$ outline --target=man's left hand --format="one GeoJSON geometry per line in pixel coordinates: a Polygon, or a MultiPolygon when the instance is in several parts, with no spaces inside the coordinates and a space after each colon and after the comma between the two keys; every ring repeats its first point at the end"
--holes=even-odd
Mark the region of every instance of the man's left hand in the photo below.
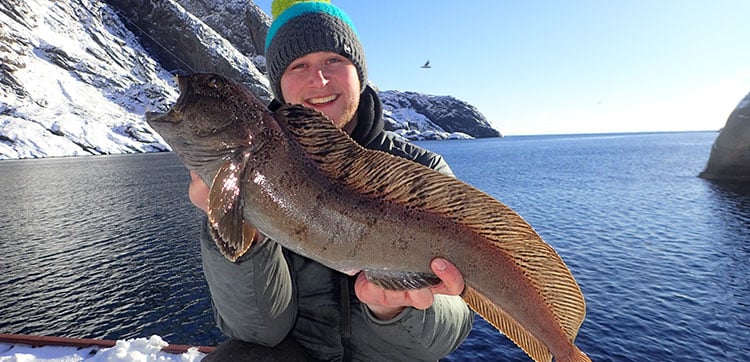
{"type": "Polygon", "coordinates": [[[393,318],[406,307],[412,307],[423,310],[432,306],[435,294],[458,295],[464,290],[464,281],[460,272],[453,264],[442,258],[434,258],[431,263],[431,269],[442,281],[439,285],[415,290],[403,291],[386,290],[368,281],[364,273],[360,273],[355,283],[355,292],[358,298],[369,307],[374,316],[381,320],[387,320],[393,318]]]}

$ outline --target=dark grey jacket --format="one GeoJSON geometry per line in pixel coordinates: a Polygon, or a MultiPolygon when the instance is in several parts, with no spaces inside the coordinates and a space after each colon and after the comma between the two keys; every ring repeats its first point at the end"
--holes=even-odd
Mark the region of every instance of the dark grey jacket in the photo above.
{"type": "MultiPolygon", "coordinates": [[[[201,241],[204,272],[210,289],[216,321],[220,329],[229,337],[270,346],[278,344],[290,333],[315,359],[327,361],[436,361],[456,349],[471,331],[474,314],[459,297],[437,295],[432,307],[424,311],[408,308],[388,322],[377,320],[357,298],[353,290],[354,278],[328,268],[314,261],[288,251],[270,239],[257,245],[235,263],[230,262],[221,255],[204,226],[201,241]]],[[[417,162],[450,175],[452,172],[441,156],[384,133],[380,101],[376,93],[368,86],[361,98],[358,114],[358,124],[351,137],[367,148],[382,150],[417,162]]]]}

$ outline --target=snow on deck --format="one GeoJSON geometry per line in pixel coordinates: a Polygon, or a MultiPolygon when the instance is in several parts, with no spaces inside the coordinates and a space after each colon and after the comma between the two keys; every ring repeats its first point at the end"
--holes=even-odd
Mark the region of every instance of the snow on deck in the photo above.
{"type": "Polygon", "coordinates": [[[192,362],[200,361],[213,348],[176,345],[170,345],[157,335],[151,337],[112,341],[104,340],[89,340],[53,337],[43,337],[16,335],[0,335],[0,362],[131,362],[169,361],[192,362]]]}

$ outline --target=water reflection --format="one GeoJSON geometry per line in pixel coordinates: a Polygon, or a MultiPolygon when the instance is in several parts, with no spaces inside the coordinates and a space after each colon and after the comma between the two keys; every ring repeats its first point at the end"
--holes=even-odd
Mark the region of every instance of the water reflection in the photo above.
{"type": "Polygon", "coordinates": [[[172,154],[158,154],[10,161],[0,162],[0,192],[4,207],[0,209],[0,245],[3,249],[0,280],[0,333],[23,333],[92,338],[131,338],[158,334],[175,343],[215,344],[222,338],[213,324],[207,290],[202,275],[197,238],[199,212],[187,200],[188,173],[172,154]]]}
{"type": "Polygon", "coordinates": [[[739,325],[750,328],[750,281],[747,276],[750,275],[750,221],[750,183],[743,183],[711,182],[707,181],[712,192],[712,211],[719,221],[715,240],[723,261],[721,274],[724,278],[727,308],[733,315],[739,325]]]}

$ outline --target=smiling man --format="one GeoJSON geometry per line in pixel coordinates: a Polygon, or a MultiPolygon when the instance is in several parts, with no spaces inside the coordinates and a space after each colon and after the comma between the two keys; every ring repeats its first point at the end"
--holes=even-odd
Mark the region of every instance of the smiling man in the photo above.
{"type": "MultiPolygon", "coordinates": [[[[201,242],[204,272],[210,289],[217,325],[230,339],[206,357],[205,361],[280,360],[366,361],[379,360],[408,361],[435,361],[455,350],[471,331],[474,315],[459,296],[465,286],[460,272],[450,263],[442,259],[433,259],[431,267],[442,283],[433,287],[408,291],[385,290],[369,282],[363,272],[353,276],[340,273],[283,248],[274,241],[256,233],[259,243],[233,264],[221,254],[204,225],[201,242]]],[[[344,12],[327,2],[285,2],[274,2],[274,19],[266,40],[266,58],[269,78],[275,99],[268,108],[274,110],[284,103],[300,104],[320,111],[364,147],[388,152],[451,175],[451,170],[440,156],[387,134],[383,130],[382,107],[376,92],[368,86],[364,52],[353,24],[344,12]]],[[[189,192],[192,203],[206,211],[208,188],[195,174],[189,192]]]]}
{"type": "Polygon", "coordinates": [[[313,108],[327,115],[334,123],[338,127],[350,134],[355,129],[357,122],[355,116],[359,102],[359,96],[361,92],[357,69],[351,61],[344,56],[330,52],[316,52],[298,58],[291,63],[281,77],[281,93],[287,103],[298,104],[313,108]]]}

